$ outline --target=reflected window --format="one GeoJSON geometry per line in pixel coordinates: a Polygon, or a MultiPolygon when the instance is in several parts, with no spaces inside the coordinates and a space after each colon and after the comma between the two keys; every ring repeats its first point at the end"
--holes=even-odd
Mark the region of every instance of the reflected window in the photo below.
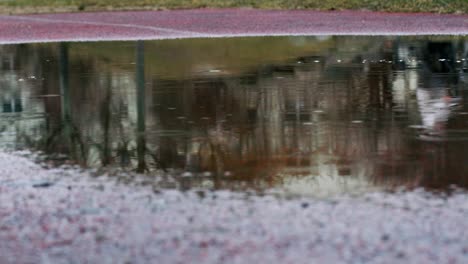
{"type": "Polygon", "coordinates": [[[6,113],[22,112],[23,110],[21,99],[17,98],[3,103],[3,112],[6,113]]]}

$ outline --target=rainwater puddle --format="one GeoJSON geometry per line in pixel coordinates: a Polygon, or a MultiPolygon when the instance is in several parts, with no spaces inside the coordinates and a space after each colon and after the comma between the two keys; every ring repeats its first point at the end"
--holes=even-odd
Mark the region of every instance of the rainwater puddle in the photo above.
{"type": "Polygon", "coordinates": [[[66,43],[12,45],[0,46],[0,147],[41,151],[47,155],[49,162],[79,164],[86,167],[121,169],[145,174],[147,179],[165,177],[152,184],[162,187],[188,189],[279,190],[284,193],[318,195],[324,196],[342,193],[352,194],[384,189],[423,187],[430,189],[444,189],[453,186],[468,187],[468,38],[463,36],[451,37],[270,37],[173,40],[134,42],[66,43]]]}

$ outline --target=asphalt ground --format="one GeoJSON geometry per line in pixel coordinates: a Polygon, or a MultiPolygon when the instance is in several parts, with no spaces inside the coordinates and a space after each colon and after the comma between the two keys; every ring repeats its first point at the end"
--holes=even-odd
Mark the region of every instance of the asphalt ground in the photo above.
{"type": "Polygon", "coordinates": [[[280,11],[244,9],[198,9],[192,10],[122,12],[106,12],[72,13],[0,16],[0,44],[67,41],[94,41],[163,39],[176,38],[221,37],[277,35],[433,35],[468,35],[468,15],[460,15],[421,13],[392,13],[361,11],[333,11],[327,12],[295,10],[280,11]]]}
{"type": "MultiPolygon", "coordinates": [[[[456,191],[449,196],[443,194],[437,195],[421,190],[391,193],[370,193],[361,197],[338,197],[330,199],[297,198],[283,199],[268,194],[260,196],[224,191],[212,191],[197,190],[184,192],[161,189],[155,192],[132,174],[93,176],[87,171],[69,165],[47,170],[25,157],[0,152],[0,263],[104,263],[231,263],[235,264],[252,263],[404,263],[468,263],[468,197],[465,191],[456,191]],[[129,177],[135,182],[125,184],[116,178],[129,177]]],[[[32,158],[31,154],[23,152],[26,157],[32,158]]],[[[160,176],[151,175],[154,181],[160,176]]]]}

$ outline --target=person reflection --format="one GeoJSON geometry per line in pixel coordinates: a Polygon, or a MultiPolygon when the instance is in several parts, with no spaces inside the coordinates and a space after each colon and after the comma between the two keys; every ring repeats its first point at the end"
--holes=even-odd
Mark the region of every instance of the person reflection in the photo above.
{"type": "Polygon", "coordinates": [[[416,94],[422,121],[423,126],[427,129],[439,132],[443,132],[446,126],[446,124],[452,112],[452,109],[457,106],[461,99],[459,98],[450,96],[450,91],[443,87],[425,88],[421,87],[417,89],[416,94]]]}
{"type": "Polygon", "coordinates": [[[457,106],[462,99],[453,95],[453,88],[456,86],[457,80],[454,67],[454,49],[452,43],[448,42],[429,42],[426,47],[425,52],[425,59],[422,68],[423,81],[417,90],[416,96],[418,103],[423,125],[426,129],[442,133],[451,114],[453,108],[457,106]]]}
{"type": "Polygon", "coordinates": [[[414,153],[417,157],[417,163],[406,167],[415,166],[416,170],[412,176],[407,177],[405,185],[409,187],[416,187],[420,186],[432,189],[444,189],[452,185],[462,187],[468,187],[468,165],[465,161],[467,142],[455,132],[467,130],[466,119],[456,114],[456,110],[465,107],[462,101],[462,97],[457,89],[460,76],[458,75],[454,65],[455,58],[454,45],[449,42],[442,42],[432,43],[426,43],[424,60],[420,70],[422,80],[416,91],[416,98],[423,128],[418,134],[416,141],[407,145],[415,148],[408,153],[414,153]]]}

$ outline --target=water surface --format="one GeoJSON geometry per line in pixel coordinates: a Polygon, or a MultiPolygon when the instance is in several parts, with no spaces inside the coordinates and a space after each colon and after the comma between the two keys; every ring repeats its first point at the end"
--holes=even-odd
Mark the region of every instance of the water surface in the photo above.
{"type": "Polygon", "coordinates": [[[463,36],[444,37],[271,37],[173,40],[137,42],[65,43],[15,45],[0,46],[0,147],[43,151],[51,160],[96,168],[116,168],[146,174],[149,178],[167,174],[169,180],[153,183],[158,187],[257,190],[278,189],[287,193],[298,194],[327,195],[341,193],[359,193],[380,189],[424,187],[439,190],[453,186],[468,187],[468,38],[463,36]]]}

